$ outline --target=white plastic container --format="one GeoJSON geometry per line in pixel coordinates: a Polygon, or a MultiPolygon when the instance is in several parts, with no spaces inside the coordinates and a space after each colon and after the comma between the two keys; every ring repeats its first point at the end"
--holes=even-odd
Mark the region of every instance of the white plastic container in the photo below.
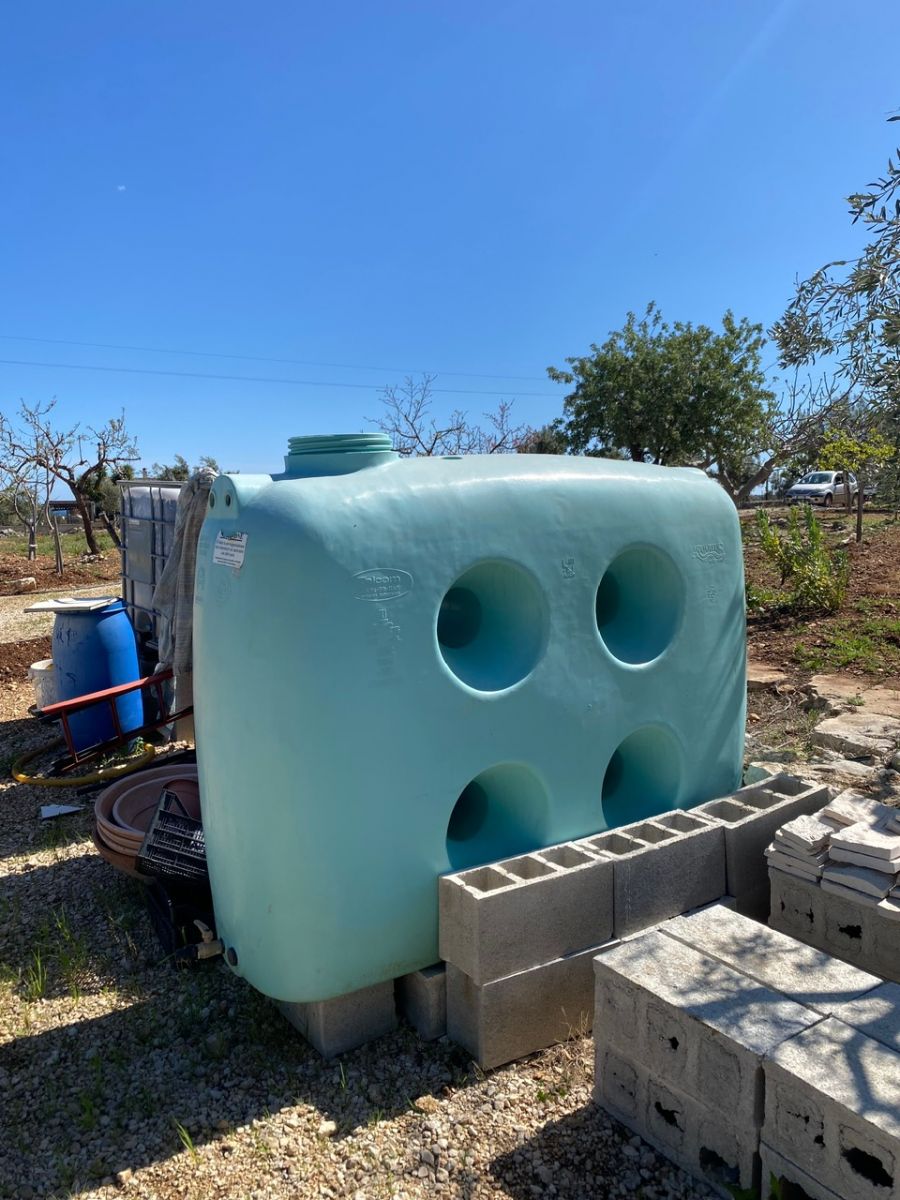
{"type": "Polygon", "coordinates": [[[55,669],[52,659],[44,659],[34,663],[28,668],[28,675],[34,689],[36,706],[41,709],[57,702],[57,681],[55,669]]]}

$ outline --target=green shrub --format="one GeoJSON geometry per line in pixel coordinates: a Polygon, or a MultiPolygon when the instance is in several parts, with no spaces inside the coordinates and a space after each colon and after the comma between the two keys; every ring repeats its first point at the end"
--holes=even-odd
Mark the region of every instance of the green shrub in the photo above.
{"type": "Polygon", "coordinates": [[[842,551],[831,552],[826,545],[820,524],[810,505],[804,505],[801,518],[799,507],[793,507],[790,511],[786,530],[782,533],[773,527],[765,510],[761,508],[757,514],[757,527],[761,546],[766,556],[779,572],[782,586],[789,586],[789,605],[800,610],[832,612],[840,607],[845,597],[849,580],[850,566],[847,554],[842,551]]]}

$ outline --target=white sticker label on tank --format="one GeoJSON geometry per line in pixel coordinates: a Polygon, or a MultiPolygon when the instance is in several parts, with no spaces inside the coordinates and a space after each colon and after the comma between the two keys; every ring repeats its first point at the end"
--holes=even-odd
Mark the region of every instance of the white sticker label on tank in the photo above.
{"type": "Polygon", "coordinates": [[[214,547],[213,560],[214,564],[229,566],[238,569],[243,565],[248,534],[240,532],[227,534],[220,531],[217,535],[214,547]]]}

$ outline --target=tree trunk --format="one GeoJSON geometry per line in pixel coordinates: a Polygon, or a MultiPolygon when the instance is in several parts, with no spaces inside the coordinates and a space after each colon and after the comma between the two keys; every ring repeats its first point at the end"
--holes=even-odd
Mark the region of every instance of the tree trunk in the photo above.
{"type": "Polygon", "coordinates": [[[54,539],[55,557],[55,567],[57,575],[62,577],[64,568],[58,520],[54,515],[51,519],[51,525],[54,539]]]}
{"type": "Polygon", "coordinates": [[[112,540],[114,545],[117,549],[121,549],[122,545],[120,537],[114,523],[105,511],[101,511],[99,520],[100,519],[104,527],[112,540]]]}
{"type": "Polygon", "coordinates": [[[756,487],[768,482],[769,478],[779,462],[778,456],[774,456],[761,465],[754,475],[739,488],[733,498],[738,505],[747,500],[756,487]]]}
{"type": "Polygon", "coordinates": [[[632,461],[642,463],[644,460],[644,450],[643,446],[632,445],[629,449],[632,461]]]}
{"type": "Polygon", "coordinates": [[[863,539],[863,510],[864,496],[863,477],[860,475],[857,481],[858,485],[857,502],[856,527],[856,542],[861,543],[863,539]]]}
{"type": "Polygon", "coordinates": [[[849,470],[845,466],[844,473],[844,480],[845,498],[846,510],[848,518],[852,516],[852,502],[853,502],[849,470]]]}
{"type": "Polygon", "coordinates": [[[92,522],[86,500],[77,490],[74,486],[70,485],[74,496],[77,510],[83,525],[85,537],[89,553],[100,555],[100,550],[94,532],[92,522]]]}

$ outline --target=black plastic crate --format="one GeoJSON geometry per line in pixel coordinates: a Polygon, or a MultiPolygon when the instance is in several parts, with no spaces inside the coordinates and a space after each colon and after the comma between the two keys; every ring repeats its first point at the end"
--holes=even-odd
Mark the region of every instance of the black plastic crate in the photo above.
{"type": "Polygon", "coordinates": [[[137,856],[137,867],[143,873],[159,879],[204,885],[208,883],[204,830],[201,822],[189,816],[175,793],[165,788],[137,856]]]}

